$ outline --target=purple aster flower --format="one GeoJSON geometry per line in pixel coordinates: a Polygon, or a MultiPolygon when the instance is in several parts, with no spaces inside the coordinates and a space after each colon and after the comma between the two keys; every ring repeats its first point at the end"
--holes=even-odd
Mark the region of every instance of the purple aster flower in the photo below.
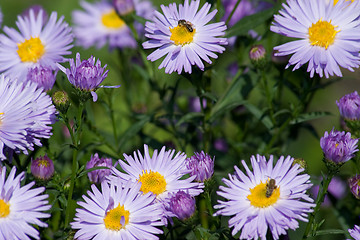
{"type": "Polygon", "coordinates": [[[49,126],[55,122],[55,108],[52,104],[50,97],[40,89],[37,88],[37,85],[31,82],[24,83],[16,81],[12,81],[3,75],[0,75],[0,160],[7,159],[3,151],[5,147],[17,152],[21,151],[27,155],[27,149],[33,150],[34,144],[40,146],[41,146],[40,138],[50,138],[52,126],[49,126]]]}
{"type": "Polygon", "coordinates": [[[260,239],[265,240],[268,228],[272,235],[273,239],[279,239],[279,235],[286,235],[288,229],[295,229],[299,227],[298,220],[307,221],[307,215],[315,205],[310,197],[305,193],[312,185],[309,180],[310,176],[307,174],[300,174],[304,171],[298,164],[292,165],[294,158],[281,156],[273,167],[273,155],[268,160],[263,156],[258,155],[251,157],[252,172],[244,160],[242,162],[246,172],[243,172],[235,165],[235,175],[229,174],[229,179],[222,179],[226,186],[220,186],[220,191],[216,192],[221,196],[228,200],[224,201],[218,200],[219,204],[214,206],[218,210],[215,215],[232,216],[229,221],[229,227],[233,227],[232,236],[241,230],[240,239],[260,239]]]}
{"type": "Polygon", "coordinates": [[[166,73],[171,73],[175,71],[180,75],[183,70],[188,73],[192,73],[192,65],[196,65],[202,70],[204,70],[203,60],[211,64],[212,62],[209,57],[214,58],[218,58],[214,52],[222,53],[225,49],[222,45],[227,45],[227,38],[218,38],[225,34],[226,27],[224,22],[210,24],[206,24],[216,15],[217,9],[209,13],[211,5],[206,2],[198,12],[200,1],[196,0],[189,3],[189,0],[185,0],[184,5],[180,4],[178,10],[176,3],[172,3],[168,7],[161,5],[164,15],[156,11],[152,22],[146,22],[145,26],[146,36],[150,40],[143,43],[144,49],[157,48],[146,59],[154,61],[167,55],[158,68],[160,69],[164,67],[166,73]]]}
{"type": "Polygon", "coordinates": [[[118,14],[122,16],[122,15],[126,15],[134,11],[135,9],[134,3],[133,0],[113,0],[112,2],[118,14]]]}
{"type": "Polygon", "coordinates": [[[282,56],[293,54],[285,68],[295,64],[293,70],[297,69],[308,62],[308,66],[307,70],[312,78],[316,72],[321,77],[327,77],[335,75],[342,77],[340,66],[351,71],[359,66],[360,62],[360,57],[358,53],[360,50],[360,21],[358,20],[360,9],[360,1],[352,2],[350,8],[348,2],[342,0],[333,6],[330,6],[324,1],[302,0],[304,1],[292,0],[288,0],[287,4],[283,4],[283,9],[279,11],[280,15],[275,15],[273,24],[270,29],[274,32],[299,40],[292,41],[276,47],[273,49],[280,51],[275,55],[282,56]]]}
{"type": "Polygon", "coordinates": [[[360,227],[356,225],[355,224],[353,229],[348,229],[348,231],[352,238],[356,240],[360,240],[360,227]]]}
{"type": "Polygon", "coordinates": [[[357,145],[358,139],[351,138],[351,133],[349,132],[346,133],[345,131],[341,132],[334,129],[330,133],[330,134],[326,131],[324,135],[320,140],[320,145],[324,153],[326,159],[333,162],[337,164],[346,162],[355,156],[354,153],[358,151],[357,145]]]}
{"type": "Polygon", "coordinates": [[[215,156],[213,160],[207,153],[205,154],[202,150],[201,153],[194,152],[194,156],[186,159],[186,166],[191,172],[190,171],[190,176],[196,176],[195,180],[201,182],[203,182],[211,178],[214,172],[214,166],[215,156]]]}
{"type": "Polygon", "coordinates": [[[53,162],[50,158],[45,155],[37,158],[31,162],[31,172],[34,177],[41,180],[48,180],[53,176],[54,172],[54,166],[53,162]]]}
{"type": "Polygon", "coordinates": [[[215,139],[214,142],[214,148],[219,151],[223,152],[227,152],[228,150],[228,145],[225,139],[221,138],[217,138],[219,139],[215,139]]]}
{"type": "Polygon", "coordinates": [[[96,167],[107,167],[110,169],[100,169],[92,171],[88,173],[89,180],[93,183],[100,183],[104,181],[107,176],[111,174],[112,160],[111,158],[99,158],[98,153],[95,153],[95,154],[91,156],[90,161],[88,161],[86,165],[86,169],[90,169],[96,167]]]}
{"type": "Polygon", "coordinates": [[[340,100],[336,102],[340,112],[340,115],[344,118],[350,120],[360,120],[360,96],[359,96],[357,91],[354,92],[346,95],[340,98],[340,100]]]}
{"type": "Polygon", "coordinates": [[[6,167],[2,167],[0,174],[0,238],[5,239],[22,240],[29,239],[40,239],[39,233],[37,229],[34,225],[41,227],[47,227],[48,225],[40,220],[42,218],[49,218],[51,214],[43,213],[51,208],[47,201],[48,195],[41,194],[46,189],[42,187],[30,189],[36,182],[32,182],[21,187],[21,182],[24,178],[25,173],[23,172],[16,176],[15,177],[16,169],[14,166],[6,179],[6,167]]]}
{"type": "Polygon", "coordinates": [[[76,53],[76,62],[72,59],[69,60],[70,68],[66,70],[62,65],[58,65],[59,69],[66,74],[69,81],[74,87],[82,91],[86,91],[91,92],[92,97],[94,102],[98,101],[97,100],[97,94],[94,92],[99,88],[117,88],[121,85],[113,86],[99,86],[107,76],[108,70],[104,71],[107,66],[101,67],[101,62],[99,59],[95,62],[95,57],[91,56],[89,59],[81,61],[80,57],[80,53],[76,53]]]}
{"type": "Polygon", "coordinates": [[[73,37],[71,31],[71,29],[65,21],[63,16],[57,20],[57,12],[52,12],[47,22],[44,22],[44,17],[43,10],[41,10],[36,14],[33,9],[30,9],[28,16],[23,16],[19,15],[16,24],[20,31],[5,26],[3,30],[6,35],[2,34],[0,36],[0,72],[4,72],[8,76],[19,79],[19,81],[25,81],[29,70],[30,69],[40,65],[56,71],[57,67],[56,64],[67,60],[62,56],[72,53],[68,50],[72,48],[73,37]]]}
{"type": "Polygon", "coordinates": [[[40,66],[29,69],[28,72],[27,77],[27,81],[30,81],[35,83],[39,86],[37,87],[41,87],[45,90],[43,91],[47,91],[51,90],[55,82],[56,78],[57,70],[55,71],[49,68],[41,66],[40,66]]]}
{"type": "Polygon", "coordinates": [[[348,182],[349,186],[352,193],[356,198],[360,199],[360,175],[356,175],[352,177],[348,180],[348,182]]]}
{"type": "Polygon", "coordinates": [[[183,191],[179,191],[174,194],[171,194],[171,196],[168,203],[167,210],[171,212],[170,214],[171,214],[176,217],[181,220],[185,220],[189,218],[193,215],[195,211],[196,203],[195,198],[189,194],[183,191]]]}
{"type": "Polygon", "coordinates": [[[36,19],[40,13],[41,14],[43,23],[46,23],[48,20],[48,15],[45,9],[40,5],[33,5],[29,7],[22,12],[21,16],[25,18],[30,18],[30,11],[34,11],[33,12],[36,19]]]}
{"type": "Polygon", "coordinates": [[[88,191],[88,197],[83,195],[83,201],[77,203],[83,208],[77,208],[74,220],[71,224],[72,228],[77,230],[73,239],[85,240],[96,239],[100,240],[121,239],[138,239],[157,240],[158,238],[155,234],[163,234],[162,230],[155,227],[163,224],[160,221],[163,211],[161,204],[154,201],[156,196],[150,193],[144,194],[138,192],[142,184],[129,181],[123,184],[111,183],[110,184],[103,182],[101,185],[101,191],[99,191],[95,185],[90,186],[92,191],[88,191]]]}

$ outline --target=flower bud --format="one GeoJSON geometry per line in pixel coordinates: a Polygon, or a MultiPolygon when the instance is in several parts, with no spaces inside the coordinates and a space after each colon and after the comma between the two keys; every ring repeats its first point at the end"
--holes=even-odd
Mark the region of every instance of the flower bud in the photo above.
{"type": "Polygon", "coordinates": [[[28,71],[27,77],[27,81],[35,82],[38,86],[39,87],[41,87],[45,90],[43,91],[47,91],[51,90],[55,82],[56,78],[57,71],[53,72],[53,70],[49,68],[40,66],[39,67],[31,68],[28,71]]]}
{"type": "Polygon", "coordinates": [[[132,0],[113,0],[113,5],[119,15],[122,16],[126,15],[134,11],[135,11],[134,4],[132,0]]]}
{"type": "Polygon", "coordinates": [[[67,111],[70,105],[70,103],[68,95],[65,91],[57,91],[53,94],[52,99],[53,103],[58,110],[62,113],[65,114],[67,111]]]}
{"type": "Polygon", "coordinates": [[[265,67],[266,61],[266,57],[265,59],[266,53],[266,52],[265,48],[261,45],[256,45],[251,48],[249,53],[249,57],[253,65],[258,68],[261,68],[265,67]]]}
{"type": "Polygon", "coordinates": [[[339,109],[340,114],[344,119],[349,120],[360,120],[360,97],[357,92],[357,91],[354,92],[346,95],[340,98],[338,102],[337,100],[336,103],[339,109]]]}
{"type": "Polygon", "coordinates": [[[292,165],[299,164],[302,169],[304,169],[305,172],[307,169],[307,164],[305,160],[301,158],[295,158],[292,165]]]}
{"type": "Polygon", "coordinates": [[[356,175],[352,177],[348,180],[348,182],[349,186],[352,193],[357,199],[360,199],[360,175],[356,175]]]}
{"type": "Polygon", "coordinates": [[[90,169],[96,167],[107,167],[110,169],[100,169],[92,171],[88,173],[89,180],[93,183],[100,183],[105,180],[106,177],[111,174],[112,160],[111,158],[99,158],[98,154],[97,153],[93,155],[92,155],[90,159],[86,165],[86,169],[90,169]]]}
{"type": "Polygon", "coordinates": [[[189,194],[183,191],[178,191],[176,194],[172,195],[170,199],[169,204],[168,210],[174,214],[177,218],[181,220],[185,220],[189,218],[194,214],[195,210],[195,204],[196,202],[194,198],[189,194]]]}
{"type": "Polygon", "coordinates": [[[54,172],[54,166],[53,162],[50,158],[45,155],[46,156],[39,157],[34,160],[32,160],[31,165],[31,172],[35,178],[42,180],[48,180],[53,176],[54,172]]]}
{"type": "Polygon", "coordinates": [[[195,180],[201,182],[202,182],[211,178],[214,172],[214,164],[215,156],[213,160],[208,154],[206,154],[202,151],[201,153],[194,152],[194,156],[186,159],[186,165],[187,169],[191,170],[190,175],[191,176],[196,176],[195,180]]]}

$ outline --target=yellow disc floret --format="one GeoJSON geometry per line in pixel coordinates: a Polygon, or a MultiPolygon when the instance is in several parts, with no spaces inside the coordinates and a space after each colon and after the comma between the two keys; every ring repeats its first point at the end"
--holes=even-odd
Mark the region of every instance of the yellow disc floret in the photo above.
{"type": "Polygon", "coordinates": [[[250,200],[250,204],[255,207],[259,208],[263,208],[268,207],[276,203],[278,199],[280,196],[280,190],[278,186],[273,190],[271,196],[267,197],[266,194],[267,187],[266,183],[261,183],[255,186],[254,188],[250,189],[250,194],[246,197],[250,200]]]}
{"type": "MultiPolygon", "coordinates": [[[[339,0],[334,0],[334,5],[336,5],[338,1],[339,0]]],[[[345,0],[348,1],[354,2],[354,0],[345,0]]]]}
{"type": "Polygon", "coordinates": [[[126,24],[125,23],[119,16],[115,11],[113,8],[111,11],[104,14],[103,14],[101,19],[102,23],[105,27],[110,28],[117,29],[122,27],[126,24]]]}
{"type": "Polygon", "coordinates": [[[8,216],[10,213],[10,204],[5,202],[4,200],[0,199],[0,218],[4,218],[8,216]]]}
{"type": "Polygon", "coordinates": [[[177,24],[179,25],[173,28],[169,28],[171,33],[170,40],[175,41],[173,42],[177,45],[184,45],[193,42],[193,38],[196,31],[196,29],[191,26],[190,23],[186,23],[185,25],[183,24],[177,24]],[[189,30],[190,28],[191,30],[191,31],[189,30]]]}
{"type": "Polygon", "coordinates": [[[308,29],[309,40],[312,46],[313,45],[323,47],[326,49],[331,45],[334,43],[335,38],[336,34],[341,30],[335,30],[335,28],[338,27],[331,24],[331,19],[328,23],[328,21],[322,21],[322,19],[320,19],[308,29]]]}
{"type": "Polygon", "coordinates": [[[1,112],[0,113],[0,127],[2,124],[3,114],[5,113],[1,112]]]}
{"type": "Polygon", "coordinates": [[[106,213],[106,215],[103,220],[106,228],[110,230],[117,231],[118,231],[125,228],[129,221],[129,215],[130,215],[129,211],[125,210],[124,206],[119,204],[117,207],[110,210],[106,213]]]}
{"type": "Polygon", "coordinates": [[[18,48],[17,52],[22,62],[31,62],[36,63],[42,57],[45,52],[45,48],[41,41],[38,37],[32,37],[29,39],[27,39],[22,43],[17,44],[18,48]]]}
{"type": "Polygon", "coordinates": [[[162,193],[166,190],[166,183],[165,179],[160,173],[151,171],[151,169],[148,173],[147,170],[143,172],[141,176],[140,174],[138,181],[142,183],[141,186],[140,191],[141,191],[145,194],[149,192],[151,192],[157,195],[161,194],[162,193]]]}

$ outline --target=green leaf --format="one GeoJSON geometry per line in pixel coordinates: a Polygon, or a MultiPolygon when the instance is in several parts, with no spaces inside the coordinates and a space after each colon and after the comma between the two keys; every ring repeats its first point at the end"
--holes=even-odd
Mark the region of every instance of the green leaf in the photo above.
{"type": "Polygon", "coordinates": [[[199,118],[203,118],[203,113],[199,112],[191,112],[184,115],[184,116],[180,118],[180,120],[176,123],[176,127],[178,127],[182,124],[186,122],[190,122],[191,121],[199,118]]]}
{"type": "Polygon", "coordinates": [[[313,112],[301,114],[296,118],[291,121],[290,124],[296,124],[320,118],[331,115],[331,113],[327,112],[322,112],[316,111],[318,112],[313,112]]]}
{"type": "Polygon", "coordinates": [[[153,116],[151,115],[143,115],[138,122],[134,123],[132,126],[127,129],[121,137],[119,141],[118,149],[121,149],[126,142],[133,137],[143,128],[146,123],[150,122],[153,116]]]}
{"type": "Polygon", "coordinates": [[[248,33],[248,31],[253,29],[262,24],[268,20],[273,17],[274,13],[278,10],[274,7],[257,13],[243,18],[231,27],[227,32],[225,36],[226,37],[228,38],[234,36],[244,35],[248,33]]]}
{"type": "MultiPolygon", "coordinates": [[[[249,112],[253,114],[255,118],[262,122],[265,127],[270,130],[275,126],[273,124],[269,117],[264,114],[264,111],[262,111],[256,107],[256,106],[249,103],[245,103],[244,105],[248,110],[249,112]]],[[[266,109],[265,110],[266,112],[266,109]]]]}
{"type": "Polygon", "coordinates": [[[145,25],[146,22],[150,20],[147,19],[142,17],[135,14],[132,14],[133,19],[142,24],[143,25],[145,25]]]}
{"type": "Polygon", "coordinates": [[[103,166],[97,166],[99,167],[94,167],[83,171],[79,174],[77,178],[79,178],[90,172],[100,169],[110,169],[110,168],[103,166]]]}
{"type": "Polygon", "coordinates": [[[315,236],[324,235],[342,234],[343,234],[347,233],[343,230],[341,229],[329,229],[325,230],[322,230],[316,231],[315,236]]]}

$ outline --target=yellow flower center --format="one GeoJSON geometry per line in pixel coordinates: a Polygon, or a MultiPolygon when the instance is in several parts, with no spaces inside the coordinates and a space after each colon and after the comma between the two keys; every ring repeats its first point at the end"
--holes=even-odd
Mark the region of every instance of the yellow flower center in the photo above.
{"type": "Polygon", "coordinates": [[[129,215],[130,215],[129,211],[125,210],[124,206],[119,204],[117,207],[110,210],[106,213],[106,215],[103,220],[106,228],[107,229],[115,231],[118,231],[125,228],[129,221],[129,215]]]}
{"type": "Polygon", "coordinates": [[[3,114],[5,113],[1,112],[0,113],[0,127],[2,124],[3,114]]]}
{"type": "Polygon", "coordinates": [[[278,199],[280,196],[280,190],[278,185],[274,190],[273,190],[271,195],[268,198],[266,195],[267,190],[267,186],[266,183],[261,183],[255,186],[254,188],[250,189],[250,193],[247,197],[250,201],[251,205],[258,208],[263,208],[268,207],[276,203],[278,199]]]}
{"type": "Polygon", "coordinates": [[[196,29],[192,27],[193,26],[187,23],[185,24],[177,24],[179,25],[173,28],[169,28],[169,29],[171,33],[170,40],[175,41],[173,42],[177,45],[184,45],[193,42],[193,37],[196,31],[196,29]],[[192,31],[188,30],[191,29],[192,31]]]}
{"type": "Polygon", "coordinates": [[[32,36],[30,39],[27,39],[22,43],[17,44],[18,48],[17,52],[22,62],[31,62],[36,63],[42,57],[45,52],[45,50],[44,46],[41,41],[38,37],[33,38],[32,36]]]}
{"type": "Polygon", "coordinates": [[[116,9],[112,9],[110,12],[103,14],[101,19],[102,23],[105,27],[110,28],[117,29],[122,27],[126,24],[125,23],[118,15],[115,10],[116,9]]]}
{"type": "Polygon", "coordinates": [[[142,183],[141,186],[140,191],[141,191],[145,194],[149,192],[151,192],[157,195],[161,194],[162,193],[166,190],[166,183],[165,179],[162,175],[157,172],[154,172],[150,170],[148,174],[147,170],[143,171],[142,175],[139,175],[139,177],[138,181],[142,183]]]}
{"type": "MultiPolygon", "coordinates": [[[[339,0],[334,0],[334,5],[336,5],[338,1],[339,0]]],[[[354,2],[354,0],[345,0],[348,1],[354,2]]]]}
{"type": "Polygon", "coordinates": [[[326,49],[335,42],[334,41],[336,34],[341,31],[339,30],[335,30],[335,28],[338,27],[331,24],[331,19],[328,23],[328,21],[322,21],[322,19],[320,19],[320,20],[311,26],[308,31],[309,37],[312,46],[313,45],[323,47],[326,49]]]}
{"type": "Polygon", "coordinates": [[[38,167],[48,167],[49,165],[49,161],[45,159],[42,159],[38,161],[38,167]]]}
{"type": "Polygon", "coordinates": [[[10,213],[10,204],[5,202],[4,200],[0,199],[0,218],[4,218],[8,216],[10,213]]]}

